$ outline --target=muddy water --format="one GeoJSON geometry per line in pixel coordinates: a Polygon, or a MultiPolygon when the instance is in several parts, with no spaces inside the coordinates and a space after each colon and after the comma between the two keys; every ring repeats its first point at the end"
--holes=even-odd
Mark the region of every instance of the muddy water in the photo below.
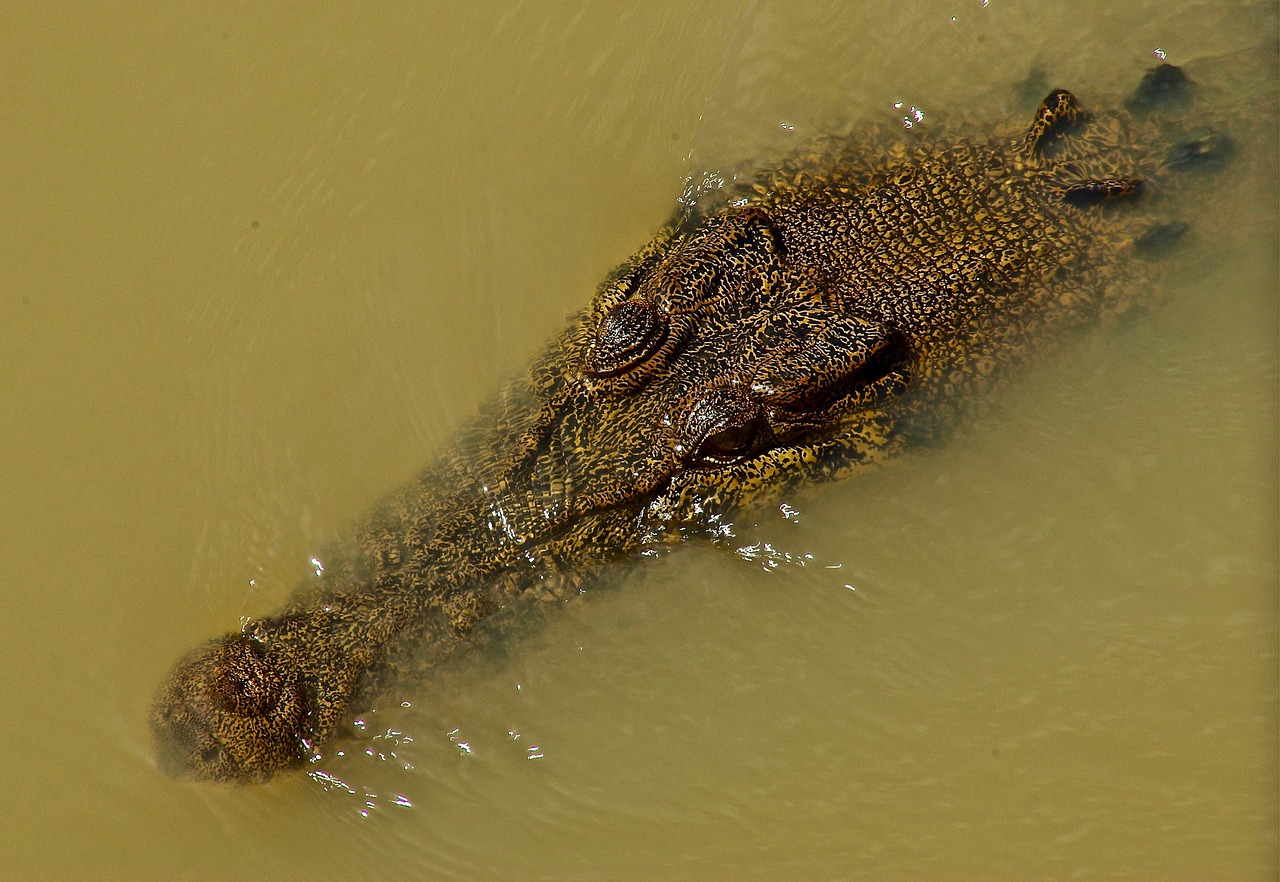
{"type": "Polygon", "coordinates": [[[1015,111],[1014,86],[1037,66],[1084,96],[1116,94],[1162,51],[1177,64],[1231,53],[1275,33],[1274,8],[1177,3],[974,3],[710,5],[693,15],[678,3],[379,8],[216,5],[113,17],[86,11],[1,12],[0,160],[6,219],[0,242],[0,373],[6,416],[0,442],[6,497],[0,536],[4,615],[3,877],[158,879],[1276,878],[1277,689],[1276,192],[1274,152],[1247,150],[1227,198],[1206,212],[1160,308],[1035,370],[979,427],[891,472],[800,496],[738,528],[730,549],[686,548],[568,606],[505,651],[365,714],[323,772],[246,790],[173,782],[156,772],[144,720],[152,689],[180,652],[280,603],[315,551],[408,474],[588,297],[596,281],[665,218],[686,174],[783,150],[792,139],[859,116],[998,117],[1015,111]]]}

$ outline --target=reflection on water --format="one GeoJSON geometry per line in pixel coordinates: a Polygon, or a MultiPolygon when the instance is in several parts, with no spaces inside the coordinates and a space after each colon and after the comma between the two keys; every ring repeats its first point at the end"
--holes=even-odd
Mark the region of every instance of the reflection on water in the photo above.
{"type": "MultiPolygon", "coordinates": [[[[8,596],[8,874],[14,878],[176,878],[378,876],[445,878],[1069,878],[1274,878],[1276,814],[1276,239],[1274,151],[1243,145],[1250,174],[1199,219],[1170,291],[1153,313],[1073,348],[1004,398],[980,427],[900,468],[802,495],[738,528],[728,548],[685,547],[563,607],[525,637],[363,715],[314,771],[252,790],[176,783],[156,773],[144,721],[152,688],[181,651],[277,604],[351,517],[407,475],[585,300],[600,277],[664,219],[686,173],[759,157],[855,116],[987,119],[1020,112],[1015,86],[1035,68],[1084,95],[1111,96],[1162,51],[1176,64],[1232,52],[1275,30],[1273,9],[1100,3],[1031,9],[1012,4],[929,2],[891,10],[816,3],[700,9],[671,4],[389,12],[213,10],[114,19],[46,10],[7,14],[15,86],[0,105],[13,206],[5,250],[3,375],[13,418],[2,442],[11,473],[4,541],[8,596]]],[[[1250,69],[1240,88],[1258,93],[1275,71],[1250,69]]]]}

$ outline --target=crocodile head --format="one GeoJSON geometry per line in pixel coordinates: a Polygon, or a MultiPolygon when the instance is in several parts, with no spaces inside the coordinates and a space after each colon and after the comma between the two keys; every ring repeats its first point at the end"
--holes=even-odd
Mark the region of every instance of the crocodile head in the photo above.
{"type": "Polygon", "coordinates": [[[325,558],[325,575],[305,606],[250,623],[243,632],[212,640],[183,659],[160,690],[152,718],[166,769],[212,780],[262,781],[283,768],[301,765],[342,719],[373,660],[392,642],[437,643],[467,636],[473,625],[518,594],[561,596],[585,571],[651,543],[711,527],[753,498],[832,463],[872,462],[895,445],[885,409],[910,386],[910,350],[906,338],[870,316],[840,306],[814,277],[789,270],[779,232],[764,211],[747,209],[715,216],[685,236],[666,235],[602,288],[595,301],[433,466],[359,525],[357,554],[325,558]]]}

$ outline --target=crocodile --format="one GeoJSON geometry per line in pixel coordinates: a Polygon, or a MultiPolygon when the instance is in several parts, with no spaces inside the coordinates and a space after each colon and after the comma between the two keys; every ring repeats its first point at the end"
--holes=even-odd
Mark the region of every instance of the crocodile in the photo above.
{"type": "Polygon", "coordinates": [[[717,527],[801,484],[838,478],[881,465],[947,433],[1033,355],[1077,329],[1113,319],[1149,297],[1156,259],[1187,227],[1174,211],[1186,169],[1221,163],[1232,143],[1221,133],[1184,128],[1167,106],[1184,100],[1192,85],[1181,69],[1165,64],[1149,71],[1127,103],[1107,113],[1092,112],[1066,90],[1055,89],[1040,103],[1029,125],[893,138],[874,128],[819,140],[776,163],[719,187],[691,187],[670,223],[602,283],[593,300],[420,474],[359,520],[350,538],[319,555],[323,570],[305,582],[275,615],[254,619],[185,655],[158,691],[150,720],[164,769],[214,781],[260,782],[314,760],[344,721],[407,669],[466,650],[493,621],[519,620],[518,610],[580,592],[615,565],[717,527]]]}

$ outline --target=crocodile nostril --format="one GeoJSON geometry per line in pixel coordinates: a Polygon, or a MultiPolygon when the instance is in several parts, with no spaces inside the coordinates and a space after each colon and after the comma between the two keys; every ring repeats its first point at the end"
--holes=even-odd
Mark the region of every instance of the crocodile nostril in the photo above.
{"type": "Polygon", "coordinates": [[[209,687],[214,698],[223,709],[238,716],[261,716],[270,712],[280,700],[283,690],[282,679],[271,664],[254,644],[242,638],[229,640],[222,650],[222,656],[210,674],[209,687]]]}
{"type": "Polygon", "coordinates": [[[612,377],[626,372],[649,357],[660,348],[668,333],[669,319],[663,310],[647,298],[637,297],[626,301],[613,308],[606,316],[598,329],[594,346],[588,360],[588,372],[597,377],[612,377]]]}

